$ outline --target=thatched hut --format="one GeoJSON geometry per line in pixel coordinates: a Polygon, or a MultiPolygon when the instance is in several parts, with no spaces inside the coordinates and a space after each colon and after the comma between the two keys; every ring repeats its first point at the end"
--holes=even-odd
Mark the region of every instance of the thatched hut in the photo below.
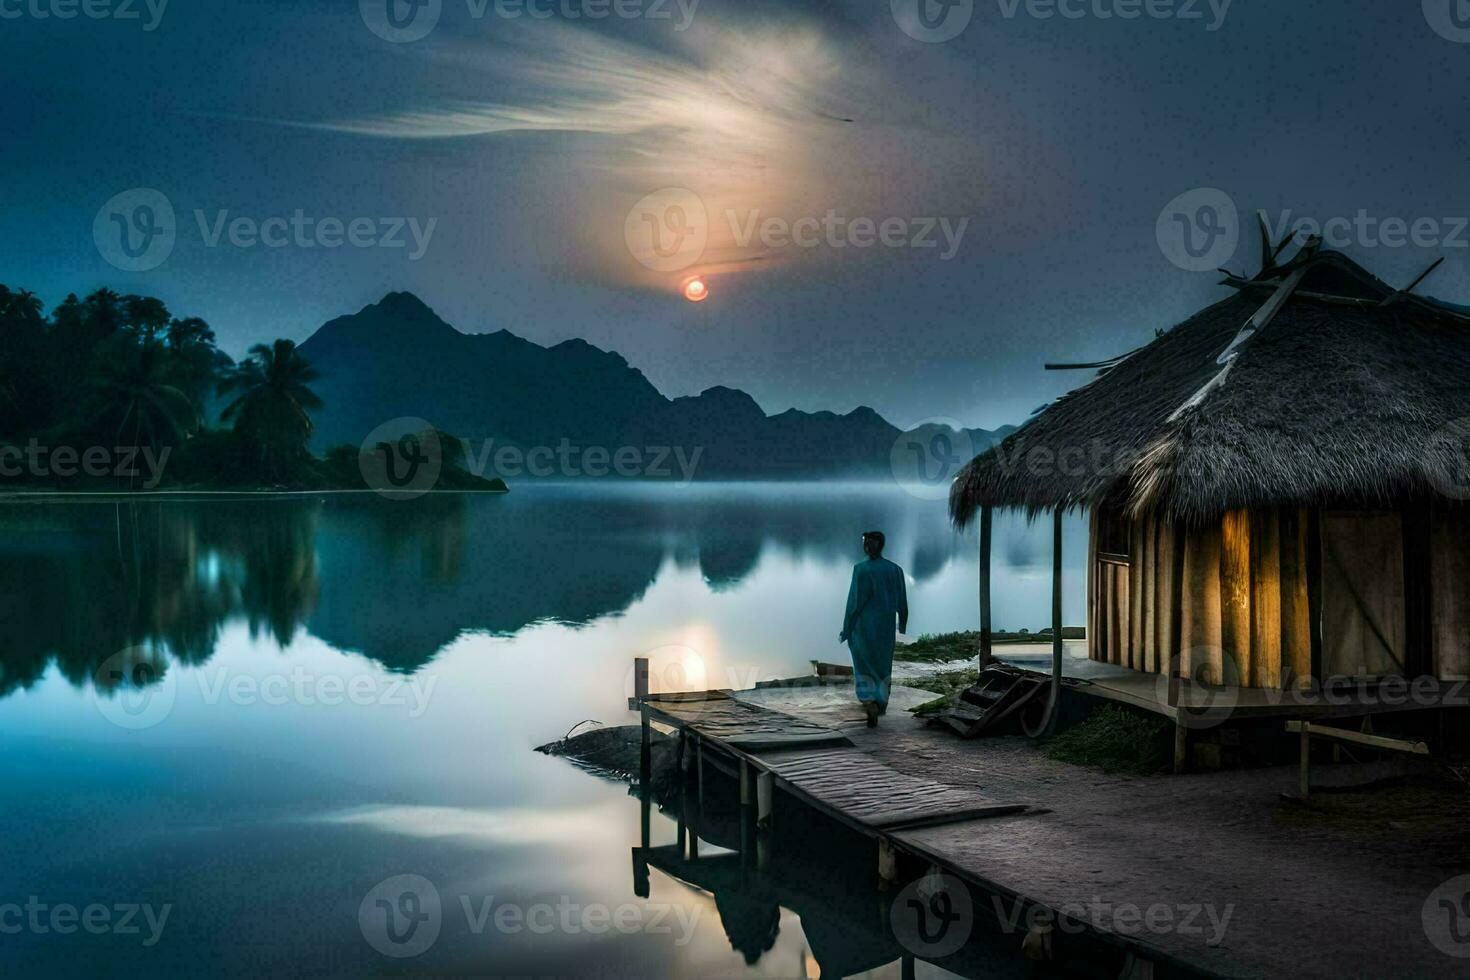
{"type": "MultiPolygon", "coordinates": [[[[1463,679],[1470,673],[1470,462],[1470,316],[1459,308],[1389,286],[1341,254],[1321,250],[1314,240],[1289,262],[1275,264],[1278,247],[1255,278],[1226,275],[1235,292],[1131,353],[1098,365],[1097,377],[1055,402],[959,472],[950,494],[951,516],[960,527],[980,516],[984,551],[992,508],[1085,513],[1091,519],[1087,631],[1090,659],[1142,672],[1246,689],[1289,691],[1351,677],[1355,691],[1387,678],[1463,679]]],[[[982,557],[982,632],[988,636],[988,554],[982,557]]]]}

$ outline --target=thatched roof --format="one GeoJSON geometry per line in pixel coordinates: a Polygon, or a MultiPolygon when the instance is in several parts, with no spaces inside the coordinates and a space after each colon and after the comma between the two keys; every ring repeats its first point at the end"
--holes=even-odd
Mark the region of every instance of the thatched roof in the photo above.
{"type": "Polygon", "coordinates": [[[1470,444],[1470,319],[1453,307],[1394,290],[1342,255],[1309,247],[1290,262],[1267,270],[1253,280],[1227,276],[1237,293],[1193,316],[1051,405],[959,473],[950,492],[951,516],[963,527],[981,505],[1039,510],[1087,508],[1106,501],[1131,511],[1188,520],[1205,520],[1227,509],[1294,502],[1375,501],[1428,493],[1465,480],[1465,455],[1470,444]],[[1259,314],[1268,324],[1247,337],[1242,330],[1259,314]]]}

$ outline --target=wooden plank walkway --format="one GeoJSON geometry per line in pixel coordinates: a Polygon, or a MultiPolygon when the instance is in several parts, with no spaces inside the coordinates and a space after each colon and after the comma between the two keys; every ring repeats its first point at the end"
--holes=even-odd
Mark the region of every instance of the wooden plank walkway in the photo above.
{"type": "MultiPolygon", "coordinates": [[[[929,779],[903,774],[853,747],[851,740],[835,728],[751,701],[727,691],[648,696],[644,702],[651,719],[674,726],[722,748],[759,772],[770,773],[781,787],[804,802],[867,833],[1014,814],[1026,809],[1025,805],[1003,803],[929,779]]],[[[767,688],[762,697],[780,694],[767,688]]]]}
{"type": "Polygon", "coordinates": [[[854,747],[845,749],[791,750],[761,754],[758,763],[772,772],[800,796],[841,812],[871,828],[893,830],[1013,814],[1027,809],[1023,804],[999,804],[976,793],[957,789],[931,780],[902,774],[854,747]]]}
{"type": "Polygon", "coordinates": [[[851,741],[839,732],[825,726],[741,700],[724,691],[713,691],[703,697],[680,695],[671,697],[652,695],[646,701],[651,716],[655,719],[746,752],[768,751],[788,747],[824,745],[850,747],[851,741]]]}

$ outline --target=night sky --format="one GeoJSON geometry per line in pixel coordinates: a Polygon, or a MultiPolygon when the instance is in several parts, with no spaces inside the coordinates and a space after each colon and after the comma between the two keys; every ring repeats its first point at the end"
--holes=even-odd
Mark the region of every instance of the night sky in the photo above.
{"type": "Polygon", "coordinates": [[[162,297],[175,314],[206,317],[231,355],[276,336],[304,339],[325,320],[407,289],[469,333],[505,328],[543,344],[578,336],[623,354],[671,397],[721,383],[749,390],[766,410],[875,408],[899,425],[939,416],[987,427],[1019,420],[1084,376],[1042,372],[1043,360],[1095,360],[1136,346],[1224,293],[1204,266],[1256,271],[1255,211],[1280,228],[1296,218],[1341,219],[1333,243],[1397,286],[1445,255],[1426,292],[1470,303],[1470,4],[1462,0],[1020,0],[966,0],[949,9],[932,0],[605,0],[605,19],[569,18],[570,0],[539,0],[549,18],[513,17],[507,0],[224,1],[112,0],[0,0],[0,282],[37,291],[48,305],[101,286],[162,297]],[[657,258],[638,242],[651,213],[670,235],[690,229],[686,190],[706,211],[704,249],[657,258]],[[130,243],[172,242],[166,257],[119,253],[120,231],[160,193],[175,221],[132,226],[130,243]],[[770,218],[808,231],[804,245],[751,231],[770,218]],[[1192,219],[1197,236],[1194,258],[1174,239],[1192,219]],[[696,275],[709,297],[692,304],[680,292],[696,275]]]}

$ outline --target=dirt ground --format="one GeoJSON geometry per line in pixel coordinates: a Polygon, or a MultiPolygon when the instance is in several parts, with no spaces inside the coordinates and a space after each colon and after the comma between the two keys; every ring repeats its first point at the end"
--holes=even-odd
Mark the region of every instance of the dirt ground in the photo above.
{"type": "Polygon", "coordinates": [[[861,748],[895,769],[981,792],[996,801],[1030,803],[1035,809],[1028,814],[901,832],[900,842],[922,852],[939,853],[982,880],[1138,940],[1179,959],[1228,975],[1314,977],[1470,977],[1470,881],[1449,883],[1470,871],[1470,795],[1427,763],[1402,761],[1313,765],[1314,798],[1307,805],[1281,798],[1297,789],[1295,765],[1177,776],[1123,776],[1049,760],[1027,738],[1003,737],[966,741],[917,721],[901,709],[932,697],[924,692],[900,688],[879,728],[869,730],[842,688],[757,691],[759,702],[842,730],[861,748]],[[1350,793],[1319,792],[1316,787],[1378,785],[1350,793]]]}

